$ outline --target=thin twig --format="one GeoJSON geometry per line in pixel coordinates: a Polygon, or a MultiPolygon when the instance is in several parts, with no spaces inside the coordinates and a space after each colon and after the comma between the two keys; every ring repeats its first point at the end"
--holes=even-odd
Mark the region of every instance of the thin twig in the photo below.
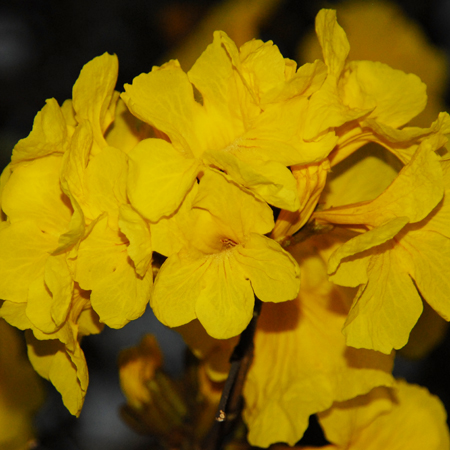
{"type": "Polygon", "coordinates": [[[254,336],[256,331],[257,321],[261,311],[262,303],[259,299],[255,298],[255,305],[252,319],[247,327],[242,333],[239,341],[234,349],[230,359],[231,366],[228,377],[226,381],[219,404],[216,416],[216,421],[207,438],[203,449],[220,450],[223,444],[223,440],[230,432],[235,421],[239,415],[242,405],[242,400],[241,396],[247,373],[252,361],[254,345],[254,336]]]}

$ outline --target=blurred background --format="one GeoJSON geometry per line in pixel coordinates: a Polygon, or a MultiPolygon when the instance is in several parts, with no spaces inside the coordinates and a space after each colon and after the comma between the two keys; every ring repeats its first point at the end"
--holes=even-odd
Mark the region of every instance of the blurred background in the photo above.
{"type": "MultiPolygon", "coordinates": [[[[34,117],[48,98],[55,97],[60,104],[72,95],[71,89],[83,65],[94,57],[106,52],[118,54],[120,67],[117,90],[122,91],[124,83],[130,83],[134,77],[172,58],[179,58],[184,69],[188,69],[211,40],[213,29],[223,29],[239,45],[254,37],[274,41],[284,56],[294,59],[300,64],[320,57],[317,45],[311,36],[315,16],[321,7],[337,8],[339,22],[348,34],[352,50],[350,58],[380,60],[400,69],[418,74],[428,86],[430,106],[417,123],[425,127],[436,117],[438,111],[448,109],[449,95],[447,74],[450,51],[450,0],[400,0],[393,3],[365,1],[234,0],[222,1],[192,0],[63,0],[8,0],[0,5],[0,162],[2,169],[8,162],[15,143],[30,132],[34,117]]],[[[87,337],[83,343],[90,374],[90,384],[83,410],[79,419],[74,418],[65,410],[59,394],[47,384],[47,401],[38,415],[36,423],[41,449],[90,450],[140,450],[152,448],[152,439],[136,435],[121,422],[118,410],[124,399],[119,386],[117,359],[120,350],[138,343],[144,333],[156,333],[165,354],[166,369],[174,375],[180,372],[183,347],[180,337],[159,324],[149,310],[144,316],[120,330],[105,329],[100,335],[87,337]]],[[[405,358],[418,355],[405,354],[398,359],[395,372],[409,381],[425,385],[433,393],[438,395],[450,411],[450,339],[444,337],[446,326],[432,318],[431,326],[441,329],[442,340],[426,358],[418,361],[405,358]]]]}

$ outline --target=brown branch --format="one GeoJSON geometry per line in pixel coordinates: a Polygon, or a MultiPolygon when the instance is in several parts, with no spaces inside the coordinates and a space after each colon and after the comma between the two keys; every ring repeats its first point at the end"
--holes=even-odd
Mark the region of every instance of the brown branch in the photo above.
{"type": "Polygon", "coordinates": [[[261,310],[262,302],[256,297],[253,316],[248,326],[241,334],[240,339],[233,352],[230,358],[231,367],[222,394],[219,404],[215,422],[208,435],[202,448],[205,450],[221,450],[225,440],[230,433],[242,409],[242,393],[247,373],[249,369],[253,358],[254,342],[254,337],[256,330],[257,323],[261,310]]]}

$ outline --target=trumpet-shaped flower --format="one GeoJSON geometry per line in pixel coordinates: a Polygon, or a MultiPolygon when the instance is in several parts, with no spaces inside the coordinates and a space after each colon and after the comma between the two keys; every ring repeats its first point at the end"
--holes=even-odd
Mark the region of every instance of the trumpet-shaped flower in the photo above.
{"type": "Polygon", "coordinates": [[[367,231],[351,239],[335,251],[329,261],[329,272],[336,283],[348,286],[360,286],[344,328],[348,344],[360,348],[371,348],[388,353],[394,348],[402,348],[406,343],[410,332],[422,312],[421,296],[447,321],[450,317],[448,302],[448,277],[437,267],[433,270],[434,263],[445,268],[450,261],[448,222],[448,162],[440,162],[432,150],[438,149],[442,141],[438,136],[422,143],[410,163],[406,165],[388,188],[374,200],[335,208],[316,213],[317,220],[351,228],[363,226],[367,231]]]}
{"type": "Polygon", "coordinates": [[[272,211],[268,206],[217,172],[207,171],[202,176],[192,210],[188,214],[185,220],[181,220],[185,243],[179,252],[169,257],[162,266],[156,279],[151,305],[158,319],[170,327],[184,325],[197,317],[211,336],[221,339],[232,337],[242,332],[252,318],[255,295],[263,301],[278,302],[295,298],[299,285],[298,270],[295,262],[278,244],[262,235],[272,230],[273,224],[272,211]]]}
{"type": "Polygon", "coordinates": [[[244,389],[245,406],[244,418],[249,430],[248,439],[251,445],[266,447],[272,443],[283,442],[293,445],[301,438],[308,425],[309,415],[328,410],[335,401],[343,401],[365,393],[377,386],[389,386],[394,382],[390,374],[394,357],[369,350],[354,349],[346,346],[341,330],[345,320],[353,292],[342,290],[327,280],[326,267],[314,242],[306,242],[290,248],[300,265],[302,284],[299,295],[295,301],[278,304],[264,304],[255,337],[255,354],[244,389]]]}

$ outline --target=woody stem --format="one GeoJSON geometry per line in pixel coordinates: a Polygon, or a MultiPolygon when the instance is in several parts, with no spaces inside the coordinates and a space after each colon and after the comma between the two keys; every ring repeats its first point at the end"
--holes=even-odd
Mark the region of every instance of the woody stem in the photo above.
{"type": "Polygon", "coordinates": [[[231,367],[225,384],[219,404],[216,416],[216,422],[212,428],[207,438],[205,449],[220,450],[223,444],[223,441],[230,431],[235,421],[239,416],[242,405],[242,393],[247,373],[249,369],[253,358],[254,342],[254,337],[259,316],[261,311],[262,303],[258,298],[255,298],[255,304],[252,318],[248,326],[241,334],[240,339],[233,352],[230,358],[231,367]]]}

